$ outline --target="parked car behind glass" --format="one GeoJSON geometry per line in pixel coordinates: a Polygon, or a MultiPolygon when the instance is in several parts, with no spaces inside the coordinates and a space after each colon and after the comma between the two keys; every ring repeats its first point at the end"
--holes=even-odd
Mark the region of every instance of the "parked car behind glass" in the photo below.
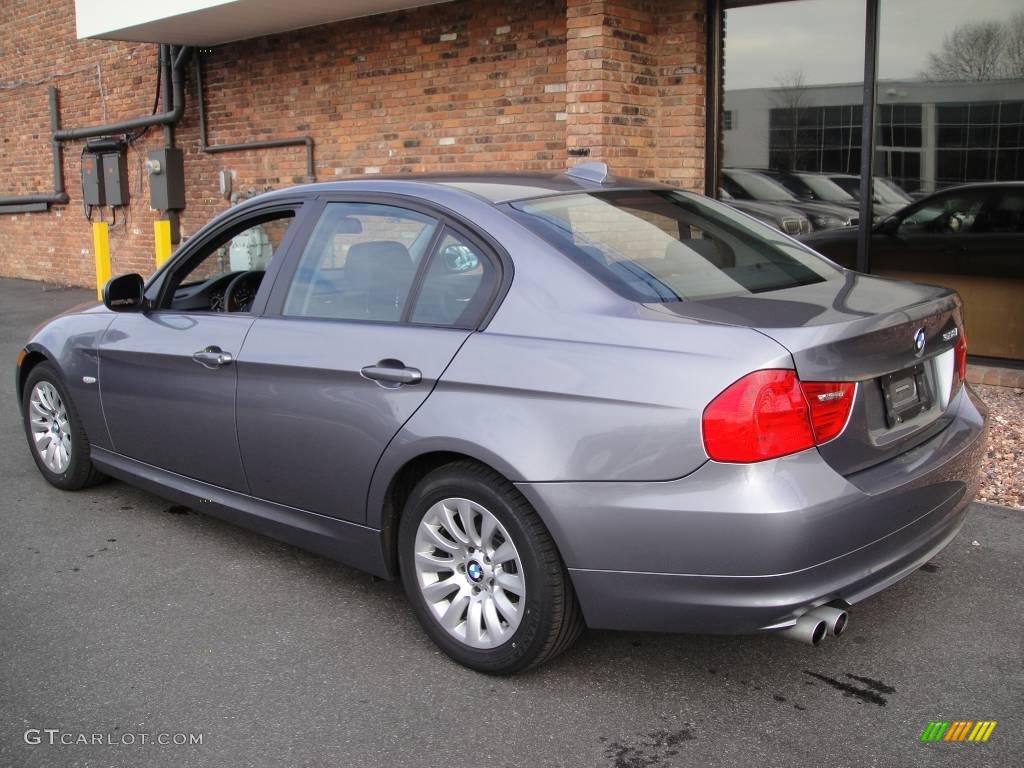
{"type": "Polygon", "coordinates": [[[782,205],[799,211],[810,220],[815,230],[850,226],[857,223],[858,217],[856,213],[848,208],[834,204],[814,201],[800,200],[780,183],[762,174],[740,169],[724,169],[722,172],[721,185],[736,200],[752,200],[782,205]]]}
{"type": "Polygon", "coordinates": [[[809,234],[813,229],[810,220],[800,212],[794,209],[778,203],[769,203],[751,200],[736,200],[723,189],[719,189],[719,199],[730,206],[755,218],[789,235],[794,236],[809,234]]]}
{"type": "MultiPolygon", "coordinates": [[[[1024,182],[999,182],[949,188],[907,206],[875,227],[870,240],[871,271],[879,274],[937,284],[955,289],[963,298],[974,354],[1024,360],[1024,182]]],[[[832,231],[813,234],[803,240],[817,251],[850,268],[856,261],[857,232],[832,231]]]]}
{"type": "MultiPolygon", "coordinates": [[[[915,200],[893,181],[880,177],[874,177],[873,182],[873,211],[882,218],[892,215],[915,200]]],[[[828,173],[827,178],[848,193],[859,203],[860,199],[860,176],[851,174],[828,173]]]]}
{"type": "Polygon", "coordinates": [[[586,163],[567,174],[378,179],[311,185],[262,195],[228,210],[191,238],[149,281],[128,274],[109,281],[102,305],[77,308],[38,328],[18,358],[18,393],[29,450],[43,477],[57,488],[77,490],[110,475],[386,578],[399,578],[424,631],[453,659],[483,672],[511,674],[568,649],[585,625],[597,628],[726,633],[768,632],[814,644],[844,630],[847,608],[911,574],[950,542],[963,524],[984,449],[984,410],[964,381],[966,354],[958,296],[952,291],[847,272],[779,232],[703,196],[609,176],[602,166],[586,163]],[[224,246],[255,227],[267,264],[234,271],[218,257],[224,246]]]}

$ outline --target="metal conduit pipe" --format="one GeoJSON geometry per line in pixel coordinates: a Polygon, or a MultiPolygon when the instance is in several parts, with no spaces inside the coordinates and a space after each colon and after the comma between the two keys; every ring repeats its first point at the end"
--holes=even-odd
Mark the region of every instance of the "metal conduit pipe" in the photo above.
{"type": "Polygon", "coordinates": [[[304,145],[306,149],[307,176],[311,181],[315,181],[314,146],[314,139],[309,135],[287,139],[262,140],[235,144],[208,145],[207,140],[206,117],[205,109],[201,58],[196,59],[196,97],[198,105],[199,121],[200,149],[205,153],[212,154],[283,147],[304,145]]]}
{"type": "Polygon", "coordinates": [[[190,49],[184,48],[176,60],[182,64],[171,68],[172,94],[172,107],[164,112],[118,122],[79,128],[54,130],[53,137],[55,141],[68,141],[118,133],[123,133],[146,127],[160,125],[173,125],[179,121],[184,111],[184,84],[182,75],[184,62],[190,49]]]}
{"type": "MultiPolygon", "coordinates": [[[[165,111],[171,111],[179,103],[183,103],[181,99],[175,100],[172,86],[174,70],[180,68],[172,61],[173,55],[173,48],[169,45],[163,43],[160,47],[160,63],[162,74],[161,80],[162,90],[162,101],[165,111]]],[[[163,127],[165,147],[174,147],[174,128],[172,124],[164,123],[163,127]]],[[[184,55],[184,48],[179,56],[184,55]]]]}
{"type": "Polygon", "coordinates": [[[62,146],[56,135],[60,128],[60,123],[57,88],[51,85],[48,89],[49,107],[51,130],[53,180],[53,192],[47,193],[10,196],[0,196],[0,206],[27,206],[35,204],[68,204],[69,198],[65,190],[62,172],[62,146]]]}
{"type": "Polygon", "coordinates": [[[179,121],[184,111],[184,87],[183,68],[191,49],[183,46],[175,56],[171,46],[161,46],[161,60],[166,66],[165,71],[170,70],[171,87],[167,91],[165,77],[165,112],[118,122],[73,129],[61,129],[57,91],[53,85],[48,88],[53,160],[54,192],[49,193],[9,196],[0,196],[0,208],[6,207],[24,210],[36,205],[65,204],[69,201],[64,184],[62,172],[62,142],[131,131],[157,125],[172,126],[179,121]],[[168,109],[168,95],[170,95],[170,105],[168,109]]]}

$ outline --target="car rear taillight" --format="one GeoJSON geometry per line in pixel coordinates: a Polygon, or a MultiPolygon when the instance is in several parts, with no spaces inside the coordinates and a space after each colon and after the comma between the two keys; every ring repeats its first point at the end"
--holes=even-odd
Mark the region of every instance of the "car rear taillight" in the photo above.
{"type": "Polygon", "coordinates": [[[966,377],[967,369],[967,338],[964,330],[960,329],[958,340],[955,347],[954,368],[954,386],[961,384],[966,377]]]}
{"type": "Polygon", "coordinates": [[[809,406],[811,422],[817,444],[822,444],[831,440],[840,435],[846,426],[854,399],[856,384],[851,382],[803,382],[801,386],[809,406]]]}
{"type": "Polygon", "coordinates": [[[752,463],[799,452],[837,437],[845,428],[852,406],[856,389],[855,382],[801,382],[794,370],[772,369],[756,371],[738,380],[721,393],[705,408],[702,419],[704,443],[709,457],[719,462],[752,463]]]}

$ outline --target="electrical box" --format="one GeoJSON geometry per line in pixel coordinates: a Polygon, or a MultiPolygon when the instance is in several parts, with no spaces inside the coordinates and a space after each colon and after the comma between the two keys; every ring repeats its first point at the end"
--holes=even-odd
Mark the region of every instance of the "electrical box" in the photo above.
{"type": "Polygon", "coordinates": [[[129,202],[129,187],[127,166],[125,154],[120,151],[103,153],[100,157],[103,174],[103,192],[106,199],[106,204],[110,206],[127,206],[129,202]]]}
{"type": "Polygon", "coordinates": [[[151,207],[156,210],[180,210],[185,208],[184,165],[182,150],[177,148],[164,148],[148,151],[146,167],[149,174],[151,207]]]}
{"type": "Polygon", "coordinates": [[[81,158],[81,169],[84,204],[91,206],[102,206],[106,204],[104,192],[103,175],[99,156],[86,151],[81,158]]]}

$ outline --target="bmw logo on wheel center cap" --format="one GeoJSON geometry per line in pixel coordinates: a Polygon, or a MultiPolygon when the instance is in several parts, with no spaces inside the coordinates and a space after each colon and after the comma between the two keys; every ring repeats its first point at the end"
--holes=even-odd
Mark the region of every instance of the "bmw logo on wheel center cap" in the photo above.
{"type": "Polygon", "coordinates": [[[472,582],[480,582],[483,577],[483,570],[481,565],[477,561],[473,560],[467,565],[467,574],[472,582]]]}

